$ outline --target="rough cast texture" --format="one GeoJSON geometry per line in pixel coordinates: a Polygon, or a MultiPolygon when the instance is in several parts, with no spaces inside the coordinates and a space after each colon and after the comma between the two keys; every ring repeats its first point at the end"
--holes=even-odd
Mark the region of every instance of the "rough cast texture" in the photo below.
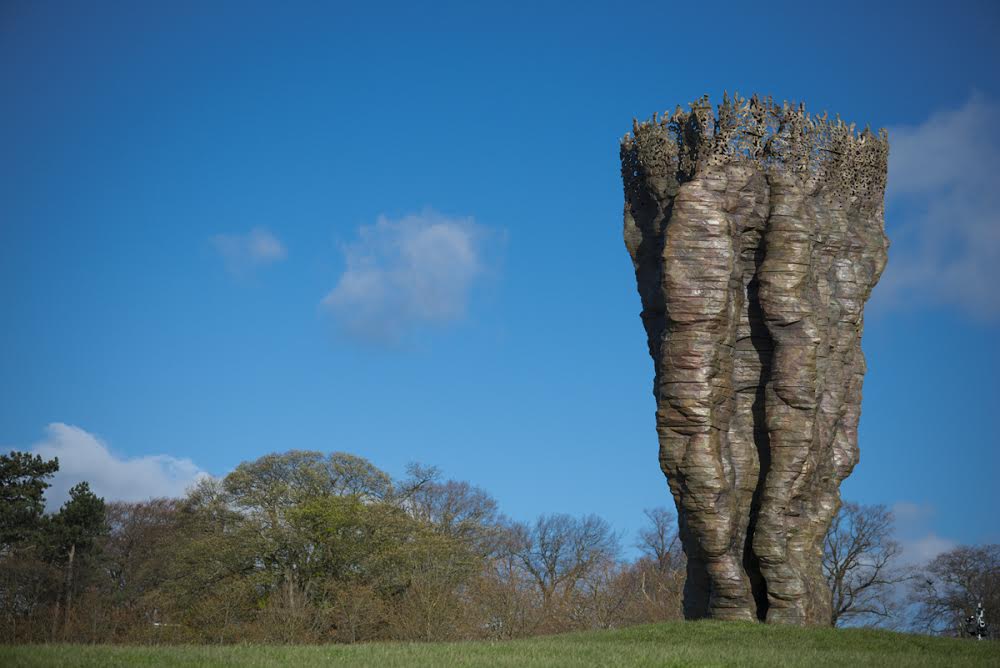
{"type": "Polygon", "coordinates": [[[858,461],[857,432],[865,361],[860,347],[864,305],[886,264],[888,242],[882,226],[888,147],[886,133],[859,132],[837,119],[810,116],[803,107],[726,97],[715,115],[706,97],[682,110],[634,126],[621,142],[625,242],[634,264],[650,355],[654,361],[660,460],[677,507],[681,535],[688,562],[684,605],[687,618],[754,619],[797,624],[830,623],[830,595],[821,572],[822,540],[840,503],[839,486],[858,461]]]}

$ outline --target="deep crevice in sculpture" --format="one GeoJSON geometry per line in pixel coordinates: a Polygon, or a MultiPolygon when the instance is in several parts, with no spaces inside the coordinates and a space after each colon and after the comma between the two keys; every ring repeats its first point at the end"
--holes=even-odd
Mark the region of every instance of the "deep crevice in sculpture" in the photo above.
{"type": "MultiPolygon", "coordinates": [[[[770,443],[765,421],[765,387],[769,379],[769,368],[772,344],[766,328],[763,323],[763,316],[757,297],[757,281],[755,268],[754,276],[747,285],[748,315],[751,343],[756,351],[761,368],[758,384],[754,390],[754,399],[751,409],[754,443],[757,451],[759,468],[757,482],[752,496],[746,537],[744,543],[744,568],[749,578],[756,611],[756,618],[760,621],[766,621],[768,605],[766,582],[761,573],[759,560],[753,552],[752,542],[761,503],[760,496],[770,463],[770,443]]],[[[764,256],[764,249],[762,244],[754,253],[755,267],[759,268],[764,256]]]]}
{"type": "Polygon", "coordinates": [[[803,108],[726,96],[715,114],[705,98],[672,114],[640,124],[622,140],[621,159],[625,201],[625,241],[634,265],[654,377],[661,464],[678,510],[680,534],[688,560],[684,615],[690,618],[757,619],[790,623],[823,623],[830,604],[820,570],[821,540],[839,504],[839,485],[857,462],[856,434],[864,363],[860,348],[863,305],[885,265],[887,242],[881,225],[888,139],[825,117],[811,117],[803,108]]]}

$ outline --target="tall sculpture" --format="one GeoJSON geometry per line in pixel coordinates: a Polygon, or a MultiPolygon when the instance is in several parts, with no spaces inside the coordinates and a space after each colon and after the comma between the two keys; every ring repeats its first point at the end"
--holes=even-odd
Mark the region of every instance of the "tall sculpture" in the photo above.
{"type": "Polygon", "coordinates": [[[839,487],[858,461],[857,433],[865,362],[861,348],[863,308],[886,263],[888,243],[882,221],[888,150],[887,136],[807,113],[803,106],[776,105],[771,99],[725,98],[715,114],[706,96],[683,110],[634,125],[621,142],[625,242],[634,265],[649,349],[655,368],[654,391],[661,464],[677,507],[680,533],[688,563],[684,599],[685,617],[754,620],[795,624],[829,624],[831,602],[821,569],[822,540],[840,504],[839,487]]]}

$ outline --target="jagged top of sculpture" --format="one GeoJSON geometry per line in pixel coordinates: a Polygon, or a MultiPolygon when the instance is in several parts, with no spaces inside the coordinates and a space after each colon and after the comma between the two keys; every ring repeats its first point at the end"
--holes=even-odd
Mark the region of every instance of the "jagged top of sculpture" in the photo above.
{"type": "Polygon", "coordinates": [[[651,120],[640,122],[633,120],[633,130],[621,139],[622,174],[626,192],[635,181],[653,173],[675,175],[678,184],[688,180],[699,170],[708,166],[738,163],[756,164],[769,172],[780,171],[798,176],[808,189],[822,188],[831,193],[845,196],[850,202],[863,206],[882,206],[886,184],[888,139],[885,129],[874,133],[867,127],[860,131],[835,116],[809,114],[803,104],[776,103],[770,98],[730,96],[726,92],[715,114],[707,94],[689,105],[688,112],[678,106],[673,113],[654,114],[651,120]]]}

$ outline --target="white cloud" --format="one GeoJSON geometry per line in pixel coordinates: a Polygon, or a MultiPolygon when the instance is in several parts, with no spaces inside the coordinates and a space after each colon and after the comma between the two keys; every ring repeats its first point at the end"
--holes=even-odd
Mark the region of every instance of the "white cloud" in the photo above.
{"type": "Polygon", "coordinates": [[[51,511],[57,509],[67,498],[70,487],[82,481],[88,482],[93,492],[109,501],[114,500],[136,501],[158,497],[174,497],[182,495],[188,487],[199,479],[208,475],[189,459],[180,459],[167,455],[150,455],[134,458],[125,458],[114,455],[102,440],[81,428],[61,423],[52,423],[46,427],[44,439],[31,447],[29,451],[46,459],[58,457],[59,468],[46,495],[47,505],[51,511]]]}
{"type": "Polygon", "coordinates": [[[245,275],[258,267],[274,263],[283,260],[287,257],[287,250],[281,241],[266,229],[261,227],[255,227],[246,234],[238,235],[216,235],[211,238],[211,242],[222,257],[229,272],[238,276],[245,275]]]}
{"type": "Polygon", "coordinates": [[[932,304],[951,305],[979,319],[993,319],[1000,314],[1000,259],[1000,106],[974,95],[959,108],[935,113],[918,126],[889,128],[890,147],[887,220],[892,241],[888,266],[875,292],[873,305],[877,308],[912,308],[932,304]]]}
{"type": "Polygon", "coordinates": [[[485,227],[475,224],[471,218],[450,218],[430,211],[417,215],[408,215],[396,221],[380,215],[375,224],[359,228],[358,240],[343,247],[346,268],[333,289],[320,303],[347,333],[368,340],[395,343],[416,326],[453,321],[465,315],[471,285],[485,272],[483,241],[490,235],[485,227]]]}

